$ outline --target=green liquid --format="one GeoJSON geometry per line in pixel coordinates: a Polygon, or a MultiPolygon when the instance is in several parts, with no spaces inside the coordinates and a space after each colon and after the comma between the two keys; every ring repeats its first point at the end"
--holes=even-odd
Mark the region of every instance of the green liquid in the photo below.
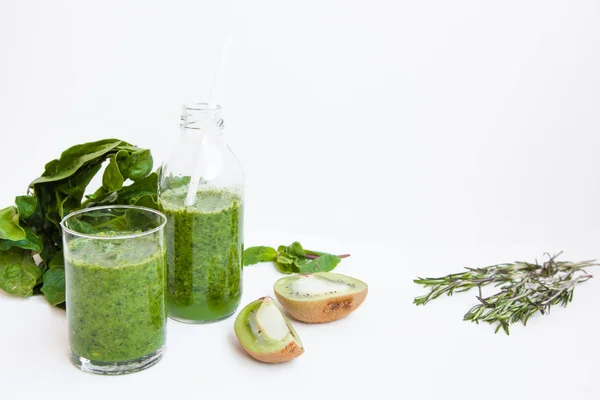
{"type": "Polygon", "coordinates": [[[159,203],[160,209],[167,217],[166,235],[167,239],[167,263],[168,277],[167,306],[169,317],[187,322],[202,322],[222,319],[233,314],[239,305],[242,292],[242,254],[243,248],[242,215],[243,209],[241,197],[232,192],[223,190],[202,190],[198,192],[196,203],[190,206],[185,206],[186,187],[167,190],[161,194],[159,203]]]}
{"type": "Polygon", "coordinates": [[[108,240],[81,238],[73,239],[69,244],[65,258],[67,302],[67,310],[71,350],[79,356],[95,361],[108,362],[131,360],[148,355],[163,347],[166,337],[166,257],[157,238],[149,237],[108,240]]]}

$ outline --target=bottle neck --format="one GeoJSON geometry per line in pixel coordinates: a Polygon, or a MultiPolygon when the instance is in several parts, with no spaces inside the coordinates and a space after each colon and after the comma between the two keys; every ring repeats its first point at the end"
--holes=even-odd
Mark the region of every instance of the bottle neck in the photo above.
{"type": "Polygon", "coordinates": [[[196,103],[192,104],[187,104],[183,106],[180,126],[183,138],[192,140],[210,137],[221,137],[224,129],[224,122],[222,116],[222,110],[220,106],[211,108],[205,103],[196,103]]]}

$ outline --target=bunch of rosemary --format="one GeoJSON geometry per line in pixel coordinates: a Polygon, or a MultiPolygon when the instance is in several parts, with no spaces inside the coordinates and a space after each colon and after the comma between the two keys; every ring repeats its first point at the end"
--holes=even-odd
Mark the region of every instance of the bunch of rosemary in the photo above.
{"type": "Polygon", "coordinates": [[[480,268],[464,268],[468,271],[437,278],[418,278],[413,281],[431,290],[428,294],[414,298],[415,305],[424,305],[444,294],[450,296],[455,292],[465,292],[476,287],[480,293],[476,298],[480,301],[464,315],[464,320],[477,323],[481,321],[496,325],[495,333],[502,329],[509,335],[509,325],[521,321],[525,326],[531,316],[538,312],[543,315],[549,313],[551,306],[559,304],[565,307],[572,301],[575,286],[592,278],[584,269],[596,265],[595,260],[578,262],[560,261],[555,260],[562,252],[552,256],[548,255],[549,259],[541,264],[522,262],[506,263],[480,268]],[[501,287],[499,292],[488,297],[483,297],[481,287],[492,284],[501,287]]]}

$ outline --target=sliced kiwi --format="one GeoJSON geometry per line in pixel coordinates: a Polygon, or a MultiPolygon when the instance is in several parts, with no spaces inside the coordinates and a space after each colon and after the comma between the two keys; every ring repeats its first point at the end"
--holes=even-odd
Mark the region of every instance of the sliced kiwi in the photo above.
{"type": "Polygon", "coordinates": [[[357,279],[345,275],[329,272],[317,272],[310,274],[302,274],[283,277],[276,281],[274,285],[274,292],[280,304],[293,318],[303,322],[312,323],[320,323],[333,321],[347,316],[360,306],[366,297],[368,290],[367,284],[357,279]]]}
{"type": "Polygon", "coordinates": [[[254,358],[265,363],[278,363],[290,361],[303,353],[304,349],[300,339],[292,325],[271,297],[266,296],[250,303],[241,310],[235,320],[234,329],[241,346],[254,358]]]}

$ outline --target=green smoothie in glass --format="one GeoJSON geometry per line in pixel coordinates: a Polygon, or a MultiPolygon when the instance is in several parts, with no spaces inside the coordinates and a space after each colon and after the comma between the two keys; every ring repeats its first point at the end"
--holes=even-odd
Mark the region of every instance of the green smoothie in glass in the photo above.
{"type": "Polygon", "coordinates": [[[167,306],[169,317],[184,322],[198,323],[223,319],[234,313],[239,304],[242,292],[242,264],[243,238],[242,234],[243,208],[242,197],[232,190],[203,188],[198,190],[195,202],[190,205],[186,205],[187,186],[181,186],[163,191],[159,199],[159,208],[167,217],[166,233],[168,282],[167,289],[167,306]]]}
{"type": "Polygon", "coordinates": [[[82,370],[102,374],[118,374],[135,372],[153,365],[161,359],[166,340],[166,253],[163,234],[166,218],[155,210],[125,206],[110,206],[79,211],[66,218],[63,224],[67,319],[69,330],[69,341],[73,363],[82,370]]]}

